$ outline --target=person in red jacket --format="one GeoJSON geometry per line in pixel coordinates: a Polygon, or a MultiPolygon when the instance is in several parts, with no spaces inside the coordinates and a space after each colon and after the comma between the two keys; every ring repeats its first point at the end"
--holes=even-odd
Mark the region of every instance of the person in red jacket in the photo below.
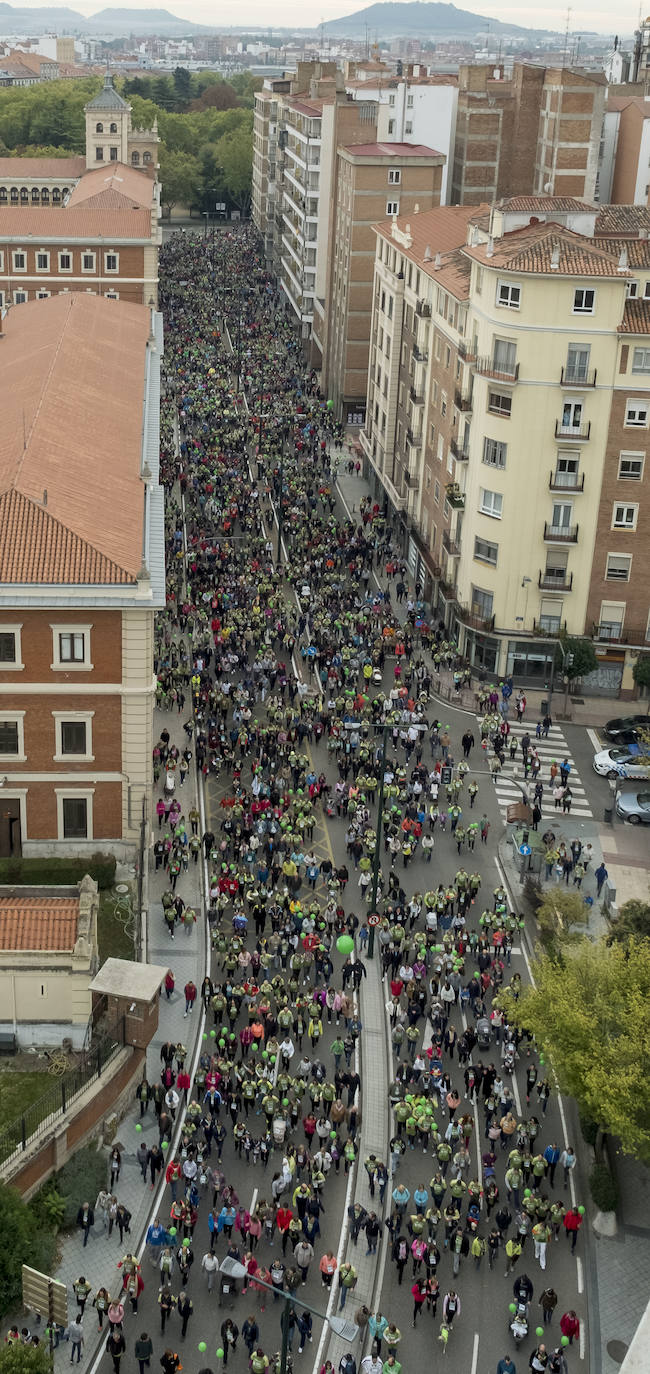
{"type": "Polygon", "coordinates": [[[571,1239],[571,1251],[574,1252],[576,1247],[578,1232],[582,1223],[582,1216],[576,1208],[572,1206],[565,1214],[563,1221],[567,1237],[571,1239]]]}
{"type": "Polygon", "coordinates": [[[177,1078],[176,1087],[179,1093],[184,1093],[184,1101],[187,1103],[191,1082],[191,1078],[185,1067],[179,1071],[177,1078]]]}
{"type": "Polygon", "coordinates": [[[289,1236],[289,1225],[293,1218],[293,1211],[288,1207],[282,1206],[278,1208],[275,1219],[278,1230],[282,1237],[282,1248],[283,1254],[286,1253],[286,1247],[289,1236]]]}
{"type": "Polygon", "coordinates": [[[178,1182],[181,1178],[182,1172],[181,1165],[179,1161],[172,1160],[167,1166],[165,1172],[165,1177],[166,1183],[170,1188],[173,1203],[176,1199],[178,1182]]]}
{"type": "Polygon", "coordinates": [[[570,1344],[572,1344],[574,1339],[579,1337],[580,1329],[580,1325],[579,1320],[575,1311],[571,1309],[564,1314],[561,1319],[560,1324],[562,1335],[567,1336],[570,1344]]]}
{"type": "Polygon", "coordinates": [[[197,996],[197,989],[192,979],[185,984],[184,990],[186,1005],[184,1016],[187,1017],[188,1014],[192,1012],[194,1003],[197,996]]]}

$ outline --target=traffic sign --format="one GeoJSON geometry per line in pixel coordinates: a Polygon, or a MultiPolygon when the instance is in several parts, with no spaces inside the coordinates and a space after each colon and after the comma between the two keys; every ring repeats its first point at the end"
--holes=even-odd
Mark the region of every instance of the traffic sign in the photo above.
{"type": "Polygon", "coordinates": [[[377,927],[380,923],[380,916],[378,912],[373,912],[369,914],[367,919],[367,923],[369,927],[377,927]]]}
{"type": "Polygon", "coordinates": [[[519,853],[523,856],[528,856],[532,853],[530,845],[525,844],[521,844],[519,847],[519,853]]]}

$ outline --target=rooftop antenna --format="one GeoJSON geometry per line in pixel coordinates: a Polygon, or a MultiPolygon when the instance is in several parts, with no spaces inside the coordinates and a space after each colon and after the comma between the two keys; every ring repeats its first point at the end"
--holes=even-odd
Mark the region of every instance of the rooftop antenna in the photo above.
{"type": "Polygon", "coordinates": [[[565,33],[565,38],[562,63],[562,68],[566,67],[567,63],[569,46],[569,37],[572,8],[568,5],[567,10],[565,33]]]}

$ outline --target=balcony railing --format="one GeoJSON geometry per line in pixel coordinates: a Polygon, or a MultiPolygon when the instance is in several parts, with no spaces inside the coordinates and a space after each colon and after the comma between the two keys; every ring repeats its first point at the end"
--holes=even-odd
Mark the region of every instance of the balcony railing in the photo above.
{"type": "Polygon", "coordinates": [[[473,406],[472,395],[465,395],[461,390],[454,390],[454,405],[462,412],[468,412],[472,410],[473,406]]]}
{"type": "Polygon", "coordinates": [[[424,396],[418,393],[415,387],[411,386],[409,389],[409,397],[413,404],[420,405],[424,404],[424,396]]]}
{"type": "Polygon", "coordinates": [[[465,447],[461,446],[455,438],[450,439],[450,450],[457,461],[467,461],[469,457],[469,451],[465,447]]]}
{"type": "Polygon", "coordinates": [[[494,615],[488,616],[483,616],[466,604],[457,603],[459,616],[463,623],[475,629],[489,631],[494,630],[495,619],[494,615]]]}
{"type": "Polygon", "coordinates": [[[476,357],[473,362],[474,369],[482,375],[498,380],[513,382],[517,381],[519,373],[519,363],[511,365],[505,364],[498,364],[496,360],[492,357],[476,357]]]}
{"type": "Polygon", "coordinates": [[[415,309],[416,315],[420,318],[431,318],[431,307],[429,303],[423,300],[418,300],[415,309]]]}
{"type": "Polygon", "coordinates": [[[578,543],[578,537],[579,525],[569,526],[555,526],[548,522],[544,523],[544,540],[549,542],[570,543],[578,543]]]}
{"type": "Polygon", "coordinates": [[[590,437],[591,422],[578,425],[566,424],[556,419],[555,426],[555,438],[568,439],[575,441],[587,441],[590,437]]]}
{"type": "Polygon", "coordinates": [[[542,624],[541,620],[533,619],[533,633],[538,636],[543,637],[555,636],[560,633],[566,633],[567,629],[567,621],[558,621],[554,628],[549,628],[548,624],[542,624]]]}
{"type": "Polygon", "coordinates": [[[465,509],[465,495],[456,483],[449,483],[446,487],[446,497],[449,504],[453,509],[465,509]]]}
{"type": "Polygon", "coordinates": [[[413,344],[412,355],[415,361],[418,362],[424,363],[428,362],[429,356],[428,349],[417,344],[413,344]]]}
{"type": "Polygon", "coordinates": [[[467,362],[473,362],[476,356],[473,350],[473,345],[468,341],[460,340],[458,346],[458,353],[460,358],[467,362]]]}
{"type": "Polygon", "coordinates": [[[596,384],[597,373],[596,369],[591,370],[578,367],[573,368],[561,367],[561,385],[567,387],[594,387],[596,384]]]}
{"type": "Polygon", "coordinates": [[[442,544],[443,548],[448,555],[452,557],[456,557],[460,556],[460,547],[447,530],[444,530],[442,536],[442,544]]]}
{"type": "Polygon", "coordinates": [[[407,469],[404,473],[404,480],[407,487],[411,490],[415,490],[419,488],[419,477],[418,473],[407,469]]]}
{"type": "Polygon", "coordinates": [[[561,573],[554,573],[547,571],[540,571],[538,579],[538,587],[543,590],[558,591],[571,591],[573,582],[573,573],[569,573],[565,571],[561,573]]]}
{"type": "Polygon", "coordinates": [[[562,492],[580,492],[584,490],[584,474],[559,473],[551,471],[549,479],[549,489],[562,492]]]}
{"type": "Polygon", "coordinates": [[[408,443],[412,446],[417,447],[421,445],[422,441],[422,431],[414,432],[409,426],[406,431],[406,438],[408,443]]]}
{"type": "Polygon", "coordinates": [[[611,624],[593,624],[593,637],[599,640],[618,643],[627,643],[631,640],[629,633],[624,633],[623,629],[623,625],[616,625],[611,624]]]}

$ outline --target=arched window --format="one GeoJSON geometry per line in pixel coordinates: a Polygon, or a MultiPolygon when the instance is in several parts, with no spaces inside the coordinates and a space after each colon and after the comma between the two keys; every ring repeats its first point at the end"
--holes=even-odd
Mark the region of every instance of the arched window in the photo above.
{"type": "Polygon", "coordinates": [[[59,189],[55,187],[52,191],[52,202],[58,204],[61,198],[61,193],[59,189]]]}
{"type": "Polygon", "coordinates": [[[32,188],[31,193],[31,197],[32,203],[38,204],[40,200],[40,194],[38,188],[32,188]]]}
{"type": "Polygon", "coordinates": [[[20,191],[20,200],[22,204],[28,203],[29,199],[29,193],[28,188],[22,187],[20,191]]]}
{"type": "Polygon", "coordinates": [[[3,185],[0,189],[0,204],[6,204],[8,199],[7,190],[3,185]]]}
{"type": "Polygon", "coordinates": [[[17,204],[19,200],[19,193],[17,187],[12,187],[10,191],[10,200],[12,204],[17,204]]]}
{"type": "Polygon", "coordinates": [[[48,188],[42,188],[41,193],[41,205],[49,204],[50,193],[48,188]]]}
{"type": "Polygon", "coordinates": [[[61,193],[62,198],[65,199],[69,192],[69,188],[65,187],[63,187],[61,193]]]}
{"type": "Polygon", "coordinates": [[[118,128],[116,123],[111,123],[110,126],[110,133],[114,134],[118,132],[118,128]]]}
{"type": "Polygon", "coordinates": [[[97,123],[96,126],[96,133],[103,133],[103,124],[101,123],[97,123]]]}
{"type": "Polygon", "coordinates": [[[140,164],[140,155],[138,151],[133,151],[131,157],[132,165],[137,166],[140,164]]]}
{"type": "Polygon", "coordinates": [[[143,155],[143,160],[144,164],[150,164],[152,160],[152,156],[150,152],[145,151],[143,155]]]}

